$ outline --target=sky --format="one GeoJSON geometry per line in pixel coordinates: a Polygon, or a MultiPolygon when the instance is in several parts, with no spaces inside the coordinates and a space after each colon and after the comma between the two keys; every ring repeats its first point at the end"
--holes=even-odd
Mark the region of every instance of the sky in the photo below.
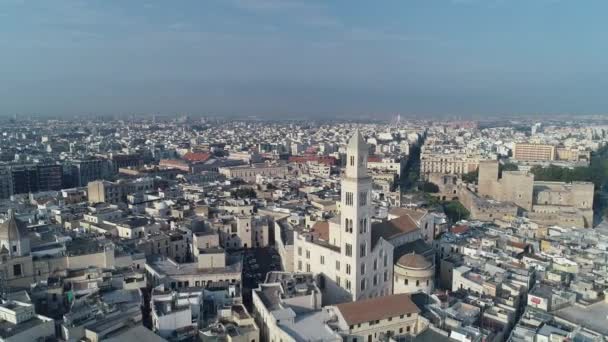
{"type": "Polygon", "coordinates": [[[525,114],[599,114],[608,112],[608,0],[153,0],[0,0],[0,115],[200,114],[207,115],[255,115],[287,118],[328,117],[445,116],[525,114]]]}

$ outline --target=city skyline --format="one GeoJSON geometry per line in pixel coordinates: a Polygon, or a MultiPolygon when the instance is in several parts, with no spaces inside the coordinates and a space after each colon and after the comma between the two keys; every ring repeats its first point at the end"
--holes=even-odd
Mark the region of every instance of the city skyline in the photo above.
{"type": "Polygon", "coordinates": [[[0,41],[4,62],[0,66],[4,87],[0,87],[0,116],[25,115],[66,115],[146,113],[170,114],[181,113],[246,116],[251,115],[295,118],[305,116],[386,117],[396,113],[413,116],[469,116],[515,114],[603,114],[608,103],[601,89],[606,89],[606,26],[602,16],[608,5],[600,1],[577,2],[564,0],[505,1],[487,0],[386,1],[379,5],[358,1],[274,0],[183,1],[178,5],[155,1],[96,1],[62,0],[50,2],[7,0],[0,4],[0,41]]]}

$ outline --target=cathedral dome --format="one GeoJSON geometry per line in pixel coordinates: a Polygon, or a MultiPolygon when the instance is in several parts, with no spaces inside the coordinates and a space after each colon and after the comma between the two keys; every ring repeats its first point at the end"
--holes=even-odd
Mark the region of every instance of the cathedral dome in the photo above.
{"type": "Polygon", "coordinates": [[[399,258],[397,264],[402,267],[410,269],[426,269],[432,267],[432,263],[425,258],[421,255],[413,253],[409,253],[411,254],[406,254],[399,258]]]}
{"type": "Polygon", "coordinates": [[[14,211],[15,210],[9,209],[7,219],[2,223],[0,223],[0,241],[18,241],[27,236],[25,227],[22,222],[16,219],[14,211]]]}

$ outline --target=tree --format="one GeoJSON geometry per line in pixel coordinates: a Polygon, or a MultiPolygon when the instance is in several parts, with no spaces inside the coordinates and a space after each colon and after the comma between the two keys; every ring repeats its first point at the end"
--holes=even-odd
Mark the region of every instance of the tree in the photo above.
{"type": "Polygon", "coordinates": [[[452,222],[456,222],[460,220],[465,220],[470,217],[470,213],[459,201],[455,200],[453,201],[444,202],[443,208],[446,215],[452,222]]]}
{"type": "Polygon", "coordinates": [[[425,181],[420,187],[423,192],[430,193],[438,193],[439,191],[439,187],[435,184],[431,182],[425,181]]]}
{"type": "Polygon", "coordinates": [[[246,198],[257,198],[255,190],[249,188],[240,188],[235,190],[234,189],[231,193],[231,197],[239,199],[246,198]]]}
{"type": "Polygon", "coordinates": [[[462,175],[461,177],[464,182],[469,183],[476,183],[478,180],[478,170],[474,170],[474,171],[469,172],[462,175]]]}

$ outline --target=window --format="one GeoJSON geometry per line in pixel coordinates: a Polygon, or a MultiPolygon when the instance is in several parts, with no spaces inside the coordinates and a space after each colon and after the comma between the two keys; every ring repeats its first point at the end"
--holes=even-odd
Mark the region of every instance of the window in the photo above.
{"type": "Polygon", "coordinates": [[[310,264],[307,263],[306,266],[306,272],[311,272],[310,264]]]}
{"type": "Polygon", "coordinates": [[[377,281],[377,276],[378,275],[374,274],[373,279],[373,286],[376,286],[378,282],[377,281]]]}
{"type": "Polygon", "coordinates": [[[340,262],[338,261],[336,261],[336,270],[339,271],[340,269],[340,262]]]}
{"type": "Polygon", "coordinates": [[[351,284],[350,280],[347,279],[346,282],[346,289],[349,290],[351,289],[351,284]]]}
{"type": "Polygon", "coordinates": [[[361,291],[364,291],[366,287],[366,279],[364,279],[366,278],[362,279],[360,283],[361,291]]]}
{"type": "Polygon", "coordinates": [[[354,200],[354,194],[351,192],[346,192],[346,205],[349,206],[353,206],[354,200]]]}
{"type": "Polygon", "coordinates": [[[360,206],[365,206],[367,203],[367,192],[360,192],[359,195],[359,202],[360,206]]]}
{"type": "Polygon", "coordinates": [[[373,262],[373,270],[376,271],[377,269],[378,263],[376,257],[373,262]]]}
{"type": "Polygon", "coordinates": [[[420,284],[420,281],[418,280],[416,280],[416,286],[417,288],[420,284]]]}
{"type": "Polygon", "coordinates": [[[350,264],[346,264],[346,274],[349,275],[351,274],[351,268],[350,264]]]}
{"type": "Polygon", "coordinates": [[[385,254],[383,258],[383,261],[384,267],[387,267],[388,263],[388,254],[385,254]]]}
{"type": "Polygon", "coordinates": [[[298,260],[298,270],[301,271],[302,271],[302,261],[300,260],[298,260]]]}
{"type": "Polygon", "coordinates": [[[408,285],[408,281],[409,282],[407,278],[404,278],[404,285],[408,285]]]}
{"type": "Polygon", "coordinates": [[[336,284],[339,286],[341,286],[341,280],[339,276],[336,276],[336,284]]]}
{"type": "Polygon", "coordinates": [[[306,250],[306,259],[310,259],[310,251],[308,250],[306,250]]]}
{"type": "Polygon", "coordinates": [[[360,257],[365,257],[366,255],[366,244],[364,243],[363,242],[360,246],[360,257]]]}
{"type": "Polygon", "coordinates": [[[346,245],[345,243],[345,255],[349,257],[352,256],[352,245],[347,243],[346,245]]]}
{"type": "Polygon", "coordinates": [[[352,233],[353,229],[353,223],[352,219],[345,218],[345,232],[350,233],[352,233]]]}
{"type": "Polygon", "coordinates": [[[388,281],[388,271],[385,270],[383,276],[385,282],[388,281]]]}
{"type": "Polygon", "coordinates": [[[21,264],[17,264],[13,265],[13,275],[16,276],[20,276],[22,275],[22,271],[21,264]]]}
{"type": "Polygon", "coordinates": [[[408,332],[409,333],[411,329],[410,326],[407,326],[406,328],[406,332],[408,332]]]}
{"type": "Polygon", "coordinates": [[[360,271],[361,275],[363,275],[365,274],[365,263],[361,263],[360,267],[361,273],[360,271]]]}
{"type": "Polygon", "coordinates": [[[325,259],[323,255],[321,255],[320,258],[320,264],[323,265],[325,264],[325,259]]]}
{"type": "Polygon", "coordinates": [[[355,161],[355,157],[354,156],[350,156],[350,166],[354,166],[355,161]]]}
{"type": "Polygon", "coordinates": [[[301,256],[302,256],[302,247],[298,247],[298,255],[301,256]]]}
{"type": "Polygon", "coordinates": [[[16,253],[17,251],[17,246],[15,245],[13,245],[12,248],[13,253],[16,253]]]}

